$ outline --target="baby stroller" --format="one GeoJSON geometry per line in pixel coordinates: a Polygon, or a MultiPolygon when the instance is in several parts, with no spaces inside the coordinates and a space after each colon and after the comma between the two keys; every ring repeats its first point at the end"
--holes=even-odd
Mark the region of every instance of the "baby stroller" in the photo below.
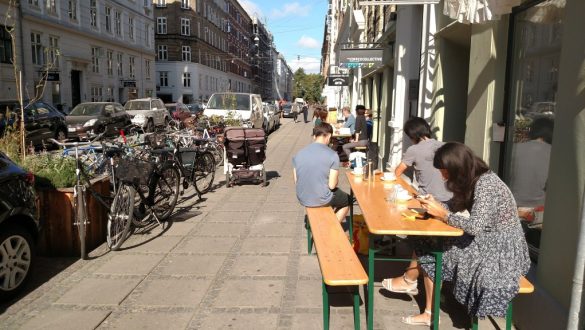
{"type": "Polygon", "coordinates": [[[230,188],[233,184],[245,181],[260,182],[264,187],[267,184],[266,173],[263,162],[265,161],[266,157],[265,151],[267,142],[264,130],[260,128],[231,127],[224,130],[225,135],[224,144],[225,145],[224,170],[226,177],[226,186],[230,188]]]}

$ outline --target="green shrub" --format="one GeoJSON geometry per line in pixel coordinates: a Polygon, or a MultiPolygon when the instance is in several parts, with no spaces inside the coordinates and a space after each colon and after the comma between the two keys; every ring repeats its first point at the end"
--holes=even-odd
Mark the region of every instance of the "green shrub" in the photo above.
{"type": "Polygon", "coordinates": [[[27,156],[21,165],[26,169],[35,174],[36,187],[47,188],[61,188],[74,186],[76,182],[76,163],[74,158],[70,157],[64,157],[59,154],[53,154],[45,152],[27,156]]]}

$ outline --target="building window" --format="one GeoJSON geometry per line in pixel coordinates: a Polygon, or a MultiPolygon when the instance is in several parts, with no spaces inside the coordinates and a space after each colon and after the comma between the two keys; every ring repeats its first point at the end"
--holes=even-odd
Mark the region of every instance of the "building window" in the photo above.
{"type": "Polygon", "coordinates": [[[91,48],[92,66],[92,72],[95,73],[99,73],[99,58],[100,48],[98,47],[93,47],[91,48]]]}
{"type": "Polygon", "coordinates": [[[91,27],[96,28],[97,28],[97,4],[96,0],[90,0],[90,23],[91,27]]]}
{"type": "Polygon", "coordinates": [[[69,0],[68,3],[68,15],[70,19],[70,20],[77,21],[77,0],[69,0]]]}
{"type": "Polygon", "coordinates": [[[106,57],[107,61],[107,74],[110,76],[114,75],[113,74],[113,51],[108,49],[106,57]]]}
{"type": "Polygon", "coordinates": [[[6,27],[2,25],[0,25],[0,63],[12,63],[12,39],[10,34],[6,31],[6,27]]]}
{"type": "Polygon", "coordinates": [[[181,18],[181,35],[190,36],[190,20],[187,18],[181,18]]]}
{"type": "Polygon", "coordinates": [[[133,17],[129,17],[128,20],[128,34],[130,39],[133,40],[134,40],[134,19],[133,17]]]}
{"type": "Polygon", "coordinates": [[[166,7],[166,0],[157,0],[156,2],[156,6],[159,7],[166,7]]]}
{"type": "Polygon", "coordinates": [[[59,38],[56,36],[49,36],[49,47],[48,51],[49,61],[50,61],[49,65],[55,67],[59,67],[59,55],[60,55],[58,42],[59,38]]]}
{"type": "Polygon", "coordinates": [[[94,102],[98,102],[102,101],[103,89],[103,87],[101,86],[92,86],[91,89],[91,101],[94,102]]]}
{"type": "Polygon", "coordinates": [[[110,7],[105,7],[105,27],[106,31],[111,33],[112,24],[111,19],[111,14],[112,8],[110,7]]]}
{"type": "Polygon", "coordinates": [[[185,9],[189,9],[190,8],[189,5],[189,0],[181,0],[181,8],[185,9]]]}
{"type": "Polygon", "coordinates": [[[186,61],[190,62],[191,60],[191,47],[189,46],[182,46],[182,61],[186,61]]]}
{"type": "Polygon", "coordinates": [[[118,53],[117,56],[117,74],[119,77],[123,77],[123,55],[122,53],[118,53]]]}
{"type": "Polygon", "coordinates": [[[157,34],[167,34],[167,18],[165,17],[157,17],[157,34]]]}
{"type": "Polygon", "coordinates": [[[114,23],[115,33],[117,36],[121,36],[122,35],[121,20],[121,12],[116,10],[114,14],[114,23]]]}
{"type": "Polygon", "coordinates": [[[134,56],[130,56],[129,59],[129,77],[131,78],[135,78],[135,58],[134,56]]]}
{"type": "Polygon", "coordinates": [[[506,140],[504,178],[516,200],[519,215],[524,227],[531,257],[536,258],[541,236],[543,216],[546,206],[547,185],[549,172],[549,163],[552,150],[552,138],[555,127],[555,116],[564,109],[555,107],[558,100],[558,72],[560,64],[562,45],[562,32],[565,4],[559,5],[544,1],[512,14],[510,19],[514,27],[512,38],[509,73],[507,79],[509,83],[509,96],[507,126],[511,131],[506,140]],[[560,34],[551,40],[551,34],[560,34]],[[553,11],[555,15],[546,15],[553,11]]]}
{"type": "Polygon", "coordinates": [[[146,80],[150,80],[151,79],[150,74],[151,76],[151,61],[149,60],[145,60],[145,78],[146,80]]]}
{"type": "Polygon", "coordinates": [[[146,47],[150,48],[151,44],[150,35],[150,25],[147,23],[145,23],[144,28],[144,35],[145,41],[144,43],[146,47]]]}
{"type": "Polygon", "coordinates": [[[56,0],[46,0],[46,12],[52,15],[57,15],[57,9],[56,0]]]}
{"type": "Polygon", "coordinates": [[[29,5],[37,7],[39,7],[39,0],[28,0],[29,5]]]}
{"type": "Polygon", "coordinates": [[[31,35],[31,41],[32,59],[32,63],[36,65],[42,65],[44,64],[43,57],[43,47],[41,43],[41,34],[39,33],[32,32],[31,35]]]}
{"type": "Polygon", "coordinates": [[[168,47],[165,45],[158,45],[158,59],[161,60],[168,60],[168,47]]]}
{"type": "Polygon", "coordinates": [[[184,73],[183,74],[183,86],[186,87],[190,87],[191,85],[191,77],[190,73],[186,72],[184,73]]]}
{"type": "Polygon", "coordinates": [[[162,87],[168,87],[168,72],[162,71],[163,72],[159,72],[159,86],[162,87]]]}

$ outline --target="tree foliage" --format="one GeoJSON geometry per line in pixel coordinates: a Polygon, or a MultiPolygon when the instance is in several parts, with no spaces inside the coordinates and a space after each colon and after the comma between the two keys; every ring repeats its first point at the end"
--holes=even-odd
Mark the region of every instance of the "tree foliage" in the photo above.
{"type": "Polygon", "coordinates": [[[306,74],[303,68],[298,68],[294,74],[293,98],[301,97],[308,102],[318,102],[322,99],[321,95],[323,80],[322,76],[318,74],[306,74]]]}

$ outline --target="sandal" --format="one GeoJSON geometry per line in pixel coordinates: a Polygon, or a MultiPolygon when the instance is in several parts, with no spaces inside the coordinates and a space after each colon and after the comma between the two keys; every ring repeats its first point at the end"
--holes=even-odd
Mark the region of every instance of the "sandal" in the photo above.
{"type": "Polygon", "coordinates": [[[400,320],[404,323],[410,325],[420,325],[429,327],[432,323],[432,311],[426,310],[425,309],[424,314],[428,314],[431,318],[428,320],[423,321],[414,319],[412,318],[416,316],[410,316],[404,317],[400,320]]]}
{"type": "Polygon", "coordinates": [[[391,292],[398,293],[404,293],[412,295],[418,295],[417,282],[416,280],[410,280],[406,277],[405,273],[402,278],[403,278],[404,282],[409,285],[408,287],[404,288],[393,288],[392,283],[392,278],[388,279],[384,279],[382,282],[382,286],[387,290],[391,292]]]}

